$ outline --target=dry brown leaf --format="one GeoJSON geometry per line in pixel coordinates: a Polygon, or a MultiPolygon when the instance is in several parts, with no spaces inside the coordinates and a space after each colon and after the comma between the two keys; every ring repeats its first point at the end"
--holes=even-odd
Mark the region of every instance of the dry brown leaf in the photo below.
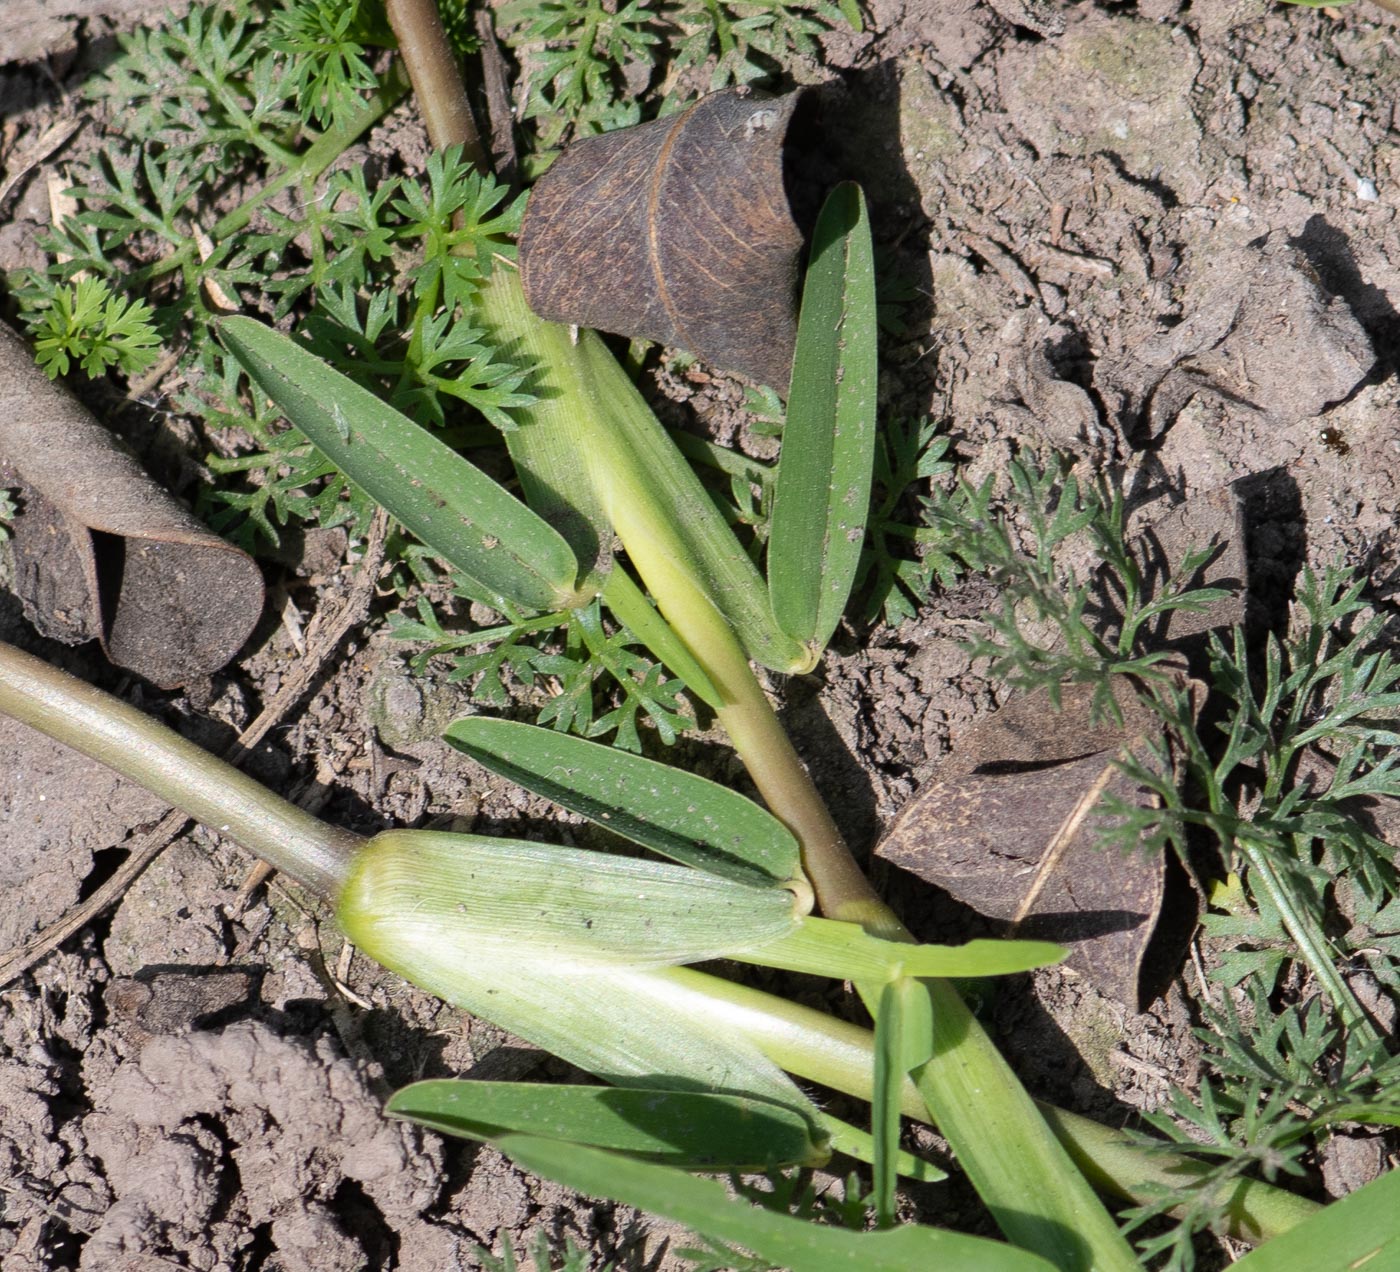
{"type": "Polygon", "coordinates": [[[1140,703],[1130,680],[1120,676],[1111,687],[1124,718],[1121,725],[1094,719],[1092,686],[1070,685],[1061,689],[1061,710],[1056,713],[1047,693],[1024,694],[967,732],[918,795],[904,809],[876,854],[946,891],[986,916],[1008,922],[1019,936],[1057,941],[1070,948],[1067,965],[1085,975],[1102,991],[1137,1011],[1142,963],[1162,906],[1166,864],[1160,854],[1103,847],[1105,796],[1146,807],[1155,805],[1156,795],[1129,779],[1117,762],[1128,755],[1159,772],[1160,723],[1140,703]]]}
{"type": "Polygon", "coordinates": [[[29,618],[43,634],[72,644],[97,638],[112,661],[164,687],[176,687],[226,664],[249,636],[261,613],[264,583],[258,565],[245,553],[215,536],[163,490],[65,388],[47,380],[22,338],[0,322],[0,481],[19,490],[20,514],[13,523],[17,589],[29,618]]]}
{"type": "MultiPolygon", "coordinates": [[[[1167,865],[1160,855],[1101,848],[1104,797],[1151,807],[1156,795],[1128,779],[1118,762],[1128,756],[1160,773],[1163,726],[1124,676],[1110,684],[1122,723],[1095,717],[1092,685],[1062,685],[1058,712],[1045,692],[1011,696],[999,711],[964,734],[918,796],[904,810],[876,852],[987,915],[1013,924],[1021,935],[1062,942],[1072,950],[1066,963],[1133,1010],[1141,1000],[1143,960],[1162,909],[1167,865]]],[[[1240,499],[1232,487],[1207,492],[1150,521],[1135,537],[1131,548],[1144,573],[1142,603],[1150,603],[1190,552],[1210,550],[1208,558],[1187,581],[1190,586],[1220,588],[1229,593],[1201,611],[1172,610],[1140,638],[1149,648],[1193,653],[1203,634],[1244,621],[1246,565],[1240,499]]],[[[1103,632],[1116,632],[1122,623],[1122,597],[1112,590],[1113,572],[1103,566],[1091,582],[1096,604],[1093,616],[1103,632]]],[[[1183,666],[1176,673],[1199,709],[1205,687],[1185,678],[1183,666]]]]}
{"type": "Polygon", "coordinates": [[[527,302],[541,317],[686,349],[705,361],[786,392],[795,342],[797,267],[802,240],[785,195],[782,151],[785,134],[800,94],[768,99],[744,87],[709,95],[678,116],[580,141],[569,147],[533,189],[518,248],[527,302]]]}

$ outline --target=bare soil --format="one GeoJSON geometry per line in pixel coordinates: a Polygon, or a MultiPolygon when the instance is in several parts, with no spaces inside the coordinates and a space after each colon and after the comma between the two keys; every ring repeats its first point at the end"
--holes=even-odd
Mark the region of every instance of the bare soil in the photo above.
{"type": "MultiPolygon", "coordinates": [[[[1038,0],[872,0],[870,29],[827,41],[836,84],[822,110],[834,157],[866,181],[880,239],[920,295],[903,313],[910,333],[885,346],[887,412],[937,414],[974,482],[1024,447],[1051,444],[1080,457],[1083,471],[1113,465],[1144,508],[1161,509],[1234,481],[1245,499],[1254,619],[1277,626],[1303,565],[1362,566],[1381,605],[1394,605],[1400,577],[1395,526],[1400,455],[1396,352],[1400,331],[1400,60],[1396,19],[1363,2],[1333,13],[1240,0],[1051,4],[1038,0]]],[[[674,1229],[521,1175],[491,1150],[444,1142],[379,1117],[386,1092],[420,1076],[564,1077],[561,1064],[410,989],[346,949],[323,913],[275,881],[240,912],[234,898],[251,863],[208,832],[195,828],[176,840],[113,909],[0,991],[0,1267],[10,1270],[479,1268],[475,1250],[547,1231],[627,1270],[673,1267],[674,1229]]],[[[355,829],[421,824],[581,838],[585,831],[450,753],[437,734],[466,705],[461,687],[413,677],[377,622],[381,599],[289,721],[252,759],[257,775],[355,829]]],[[[937,594],[900,629],[846,630],[816,678],[774,686],[792,731],[853,842],[868,848],[963,731],[998,704],[999,690],[959,648],[987,594],[937,594]]],[[[1035,1094],[1119,1124],[1195,1079],[1197,975],[1189,959],[1162,996],[1137,1013],[1061,969],[1004,989],[987,1019],[1035,1094]]],[[[164,808],[99,769],[0,720],[0,957],[54,921],[107,877],[164,808]]],[[[312,536],[298,565],[267,563],[275,601],[241,660],[189,694],[165,694],[123,678],[91,653],[38,643],[0,592],[0,632],[115,690],[209,746],[222,747],[296,668],[295,622],[332,614],[355,578],[332,536],[312,536]]],[[[0,170],[11,176],[109,46],[110,32],[164,6],[82,0],[6,0],[0,11],[0,170]]],[[[37,263],[35,236],[49,216],[46,179],[64,167],[60,148],[0,197],[0,267],[37,263]]],[[[732,437],[741,393],[732,378],[661,367],[655,387],[701,429],[732,437]]],[[[100,393],[91,400],[179,490],[188,425],[100,393]]],[[[1396,1147],[1385,1139],[1340,1137],[1304,1187],[1332,1197],[1374,1178],[1396,1147]]],[[[976,1200],[954,1181],[909,1196],[909,1216],[975,1227],[976,1200]]],[[[888,890],[937,935],[956,935],[967,918],[886,868],[888,890]]],[[[723,752],[698,744],[691,753],[705,771],[737,777],[723,752]]]]}

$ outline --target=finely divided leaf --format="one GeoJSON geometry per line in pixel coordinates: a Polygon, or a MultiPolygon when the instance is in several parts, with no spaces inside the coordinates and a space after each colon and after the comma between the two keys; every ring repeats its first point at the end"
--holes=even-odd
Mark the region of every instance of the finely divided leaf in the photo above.
{"type": "Polygon", "coordinates": [[[799,850],[794,836],[766,810],[736,792],[689,773],[599,744],[531,725],[472,716],[450,725],[444,739],[492,770],[666,857],[736,881],[762,887],[785,883],[799,874],[799,850]]]}
{"type": "Polygon", "coordinates": [[[789,636],[817,650],[825,647],[844,610],[858,567],[869,508],[874,451],[877,371],[873,251],[863,195],[857,185],[844,184],[831,193],[818,221],[799,322],[798,339],[775,489],[768,555],[768,583],[778,624],[789,636]]]}
{"type": "Polygon", "coordinates": [[[395,1093],[385,1111],[448,1134],[488,1141],[513,1131],[569,1143],[589,1145],[687,1169],[765,1171],[795,1165],[823,1165],[829,1154],[814,1138],[812,1122],[792,1108],[766,1100],[702,1092],[532,1083],[439,1080],[417,1082],[395,1093]]]}
{"type": "Polygon", "coordinates": [[[326,456],[418,538],[475,581],[486,592],[535,611],[568,608],[582,602],[575,590],[578,564],[567,543],[549,524],[440,440],[282,334],[246,317],[229,317],[218,324],[223,339],[255,381],[326,456]]]}

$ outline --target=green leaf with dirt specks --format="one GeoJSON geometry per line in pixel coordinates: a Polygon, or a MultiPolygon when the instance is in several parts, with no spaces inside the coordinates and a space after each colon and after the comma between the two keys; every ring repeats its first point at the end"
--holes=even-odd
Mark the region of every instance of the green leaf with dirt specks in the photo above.
{"type": "Polygon", "coordinates": [[[471,716],[452,723],[444,735],[447,742],[489,768],[643,846],[679,862],[744,883],[765,886],[784,883],[798,874],[798,845],[791,832],[763,808],[733,790],[671,766],[534,725],[471,716]]]}
{"type": "Polygon", "coordinates": [[[838,187],[828,198],[817,223],[802,303],[789,399],[775,488],[768,556],[768,582],[776,619],[787,635],[818,651],[826,645],[844,610],[857,571],[869,508],[874,451],[877,374],[877,330],[873,256],[868,217],[861,188],[849,183],[838,187]]]}
{"type": "Polygon", "coordinates": [[[253,379],[324,455],[427,545],[491,594],[533,610],[562,609],[581,603],[575,592],[578,564],[568,544],[546,521],[433,435],[282,334],[250,318],[234,316],[218,323],[221,337],[253,379]]]}
{"type": "Polygon", "coordinates": [[[830,1153],[814,1137],[813,1125],[803,1111],[767,1100],[718,1093],[601,1086],[560,1086],[537,1083],[432,1080],[417,1082],[394,1093],[385,1111],[447,1134],[488,1141],[511,1131],[626,1153],[642,1159],[691,1169],[764,1171],[794,1165],[823,1165],[830,1153]]]}

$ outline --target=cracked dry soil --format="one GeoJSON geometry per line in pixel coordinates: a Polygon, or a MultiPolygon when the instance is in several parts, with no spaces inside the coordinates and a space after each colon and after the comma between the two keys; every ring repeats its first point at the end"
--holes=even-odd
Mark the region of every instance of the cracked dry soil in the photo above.
{"type": "MultiPolygon", "coordinates": [[[[837,149],[871,191],[877,235],[922,297],[906,309],[907,335],[886,343],[885,411],[938,415],[974,483],[1024,445],[1054,444],[1093,466],[1116,465],[1144,510],[1235,482],[1245,497],[1253,607],[1275,623],[1302,566],[1342,561],[1365,568],[1378,604],[1394,607],[1400,575],[1395,528],[1400,452],[1396,352],[1400,329],[1400,61],[1396,20],[1363,3],[1331,15],[1246,0],[1055,4],[994,0],[872,0],[870,28],[828,40],[829,73],[842,83],[825,116],[837,149]]],[[[205,831],[180,837],[110,913],[0,991],[0,1268],[28,1270],[477,1268],[474,1247],[548,1231],[628,1270],[674,1267],[675,1229],[522,1176],[492,1151],[440,1141],[379,1117],[385,1092],[420,1075],[566,1076],[563,1066],[410,990],[345,951],[321,914],[275,883],[240,914],[232,902],[249,862],[205,831]]],[[[252,761],[257,776],[295,794],[320,787],[328,817],[364,830],[391,823],[541,831],[583,842],[587,833],[445,750],[436,734],[464,704],[460,687],[409,678],[399,651],[370,626],[353,633],[298,715],[252,761]]],[[[789,724],[853,842],[868,848],[938,759],[999,697],[957,643],[991,597],[973,586],[933,597],[898,630],[846,631],[817,679],[777,686],[789,724]]],[[[1061,970],[1001,994],[988,1021],[1036,1094],[1117,1123],[1195,1078],[1190,967],[1144,1012],[1133,1014],[1061,970]]],[[[86,895],[163,809],[93,766],[0,722],[0,947],[14,948],[86,895]]],[[[116,25],[153,20],[162,6],[82,0],[5,0],[0,7],[0,163],[7,172],[106,54],[116,25]]],[[[164,694],[127,682],[88,653],[38,644],[12,602],[0,596],[0,630],[217,747],[275,691],[297,656],[287,627],[267,618],[240,660],[195,694],[164,694]]],[[[95,389],[88,399],[176,489],[188,492],[203,447],[195,425],[95,389]]],[[[271,580],[308,620],[333,608],[352,579],[332,535],[312,535],[296,563],[268,563],[271,580]]],[[[46,181],[73,153],[61,151],[17,182],[0,211],[0,267],[33,264],[48,211],[46,181]]],[[[698,368],[676,374],[662,365],[654,387],[697,427],[727,441],[737,433],[739,385],[698,368]]],[[[1354,1188],[1382,1170],[1394,1140],[1339,1136],[1307,1185],[1321,1198],[1354,1188]]],[[[907,1216],[975,1227],[976,1201],[955,1181],[910,1193],[907,1216]]],[[[919,901],[929,931],[955,937],[957,917],[919,901]]],[[[695,765],[735,779],[720,751],[696,745],[695,765]]],[[[896,898],[914,893],[907,876],[886,873],[896,898]]]]}

